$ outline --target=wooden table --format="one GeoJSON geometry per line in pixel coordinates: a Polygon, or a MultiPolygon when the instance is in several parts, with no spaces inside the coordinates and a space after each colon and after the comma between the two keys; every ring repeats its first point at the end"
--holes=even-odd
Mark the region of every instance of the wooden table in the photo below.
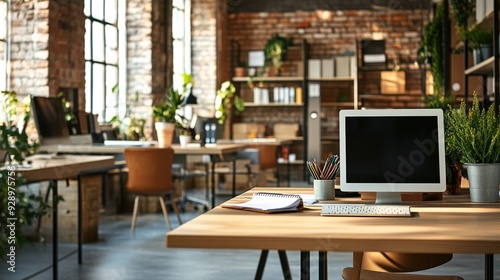
{"type": "MultiPolygon", "coordinates": [[[[28,183],[47,181],[51,182],[50,186],[52,191],[52,206],[53,228],[53,279],[58,279],[58,236],[57,232],[58,206],[57,208],[58,197],[57,180],[79,177],[82,172],[87,172],[90,170],[95,170],[114,166],[114,158],[111,156],[96,156],[74,155],[68,155],[56,157],[48,155],[36,155],[25,159],[32,166],[22,166],[16,167],[16,171],[22,174],[28,183]]],[[[78,252],[81,259],[81,187],[79,182],[78,189],[78,233],[78,241],[79,239],[78,252]]]]}
{"type": "MultiPolygon", "coordinates": [[[[185,248],[279,250],[295,250],[305,252],[315,251],[324,252],[330,251],[345,252],[386,251],[414,253],[452,253],[475,254],[500,254],[500,203],[477,204],[468,202],[468,196],[445,196],[443,201],[411,202],[413,212],[417,213],[412,217],[399,218],[389,217],[322,217],[319,209],[306,209],[302,212],[273,214],[265,214],[218,207],[180,226],[167,234],[166,243],[168,247],[185,248]]],[[[311,188],[255,188],[231,200],[231,203],[240,203],[248,200],[254,191],[268,191],[286,193],[313,193],[311,188]]],[[[334,200],[340,203],[359,201],[359,197],[334,200]]],[[[493,279],[491,263],[491,274],[486,279],[493,279]]],[[[326,270],[322,275],[320,266],[320,275],[326,276],[326,270]]]]}

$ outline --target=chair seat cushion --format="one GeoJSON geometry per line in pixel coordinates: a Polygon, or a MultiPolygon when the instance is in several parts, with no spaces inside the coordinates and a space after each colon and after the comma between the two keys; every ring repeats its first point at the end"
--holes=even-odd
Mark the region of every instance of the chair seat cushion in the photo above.
{"type": "MultiPolygon", "coordinates": [[[[394,273],[374,271],[362,269],[361,271],[359,280],[463,280],[463,278],[458,276],[444,275],[430,275],[416,274],[394,273]]],[[[348,267],[343,269],[342,274],[342,278],[345,280],[349,280],[354,279],[353,276],[355,271],[352,267],[348,267]]]]}

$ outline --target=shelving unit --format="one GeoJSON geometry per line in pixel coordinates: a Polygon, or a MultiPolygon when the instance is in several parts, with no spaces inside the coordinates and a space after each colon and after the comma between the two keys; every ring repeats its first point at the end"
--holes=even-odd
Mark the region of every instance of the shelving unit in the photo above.
{"type": "MultiPolygon", "coordinates": [[[[468,89],[468,76],[483,76],[483,106],[487,107],[489,102],[494,102],[497,115],[499,114],[500,97],[499,72],[500,52],[498,39],[493,40],[493,41],[493,56],[475,65],[468,67],[468,62],[469,60],[467,51],[464,52],[464,63],[465,67],[464,76],[464,88],[468,89]],[[487,77],[493,77],[494,82],[493,85],[493,99],[488,98],[487,85],[487,77]]],[[[499,38],[499,5],[498,0],[493,0],[493,10],[483,18],[481,22],[477,23],[483,26],[493,26],[493,38],[499,38]]],[[[469,101],[469,94],[467,90],[464,91],[464,99],[469,101]]],[[[468,49],[468,43],[466,41],[463,48],[468,49]]]]}
{"type": "MultiPolygon", "coordinates": [[[[302,142],[302,151],[298,152],[297,160],[293,165],[303,165],[305,159],[309,159],[308,151],[309,145],[321,146],[321,141],[337,141],[338,146],[338,111],[345,108],[354,109],[358,108],[357,83],[357,62],[354,77],[309,77],[308,72],[309,48],[307,41],[303,40],[301,44],[295,48],[295,54],[291,56],[298,60],[287,60],[284,64],[296,65],[297,73],[288,71],[289,76],[241,77],[233,77],[232,81],[237,87],[241,97],[244,99],[246,109],[243,114],[257,114],[271,111],[277,115],[282,115],[286,117],[294,114],[294,118],[300,125],[301,136],[296,137],[295,142],[302,142]],[[328,116],[321,123],[320,129],[325,130],[327,134],[321,137],[314,137],[319,143],[309,143],[314,140],[307,136],[311,127],[314,126],[309,116],[311,95],[309,97],[309,85],[317,82],[320,86],[320,108],[318,112],[320,116],[328,116]],[[272,89],[275,87],[288,87],[301,88],[302,96],[302,102],[298,103],[289,102],[285,103],[274,102],[272,89]],[[262,86],[268,89],[269,95],[269,103],[253,103],[253,91],[246,84],[251,83],[255,86],[262,86]],[[340,89],[331,90],[339,85],[340,89]],[[297,117],[299,113],[301,116],[300,121],[297,117]],[[334,128],[333,132],[327,129],[334,128]],[[301,52],[299,56],[297,52],[301,52]]],[[[276,123],[283,122],[291,122],[286,118],[281,118],[277,117],[276,123]]],[[[247,116],[243,119],[258,119],[258,116],[251,118],[247,116]]],[[[267,126],[272,126],[272,123],[266,123],[267,126]]],[[[304,175],[306,170],[304,165],[304,175]]]]}

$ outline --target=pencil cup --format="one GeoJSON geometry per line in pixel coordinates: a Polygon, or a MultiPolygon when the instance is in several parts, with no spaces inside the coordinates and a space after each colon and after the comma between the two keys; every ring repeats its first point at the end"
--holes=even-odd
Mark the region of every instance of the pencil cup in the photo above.
{"type": "Polygon", "coordinates": [[[335,198],[335,180],[314,180],[313,183],[313,187],[314,195],[315,199],[320,200],[334,200],[335,198]]]}

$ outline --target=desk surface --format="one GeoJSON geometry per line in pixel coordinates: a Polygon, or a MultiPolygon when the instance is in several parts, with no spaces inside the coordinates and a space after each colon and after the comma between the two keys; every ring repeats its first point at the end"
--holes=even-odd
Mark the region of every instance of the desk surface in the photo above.
{"type": "Polygon", "coordinates": [[[256,138],[252,139],[233,139],[235,140],[223,139],[217,140],[217,143],[224,144],[228,144],[232,143],[239,144],[246,144],[250,146],[277,146],[288,145],[292,143],[293,141],[292,139],[284,138],[256,138]]]}
{"type": "MultiPolygon", "coordinates": [[[[199,144],[190,144],[186,147],[182,147],[178,144],[171,145],[171,146],[176,154],[195,155],[205,154],[210,155],[221,155],[227,153],[231,153],[236,152],[243,149],[247,147],[247,145],[241,143],[237,144],[233,143],[231,144],[220,144],[212,145],[208,144],[207,146],[201,148],[199,144]]],[[[140,146],[114,145],[101,145],[83,144],[81,145],[59,145],[57,149],[58,152],[67,153],[100,154],[122,154],[126,148],[131,147],[142,147],[140,146]]]]}
{"type": "Polygon", "coordinates": [[[27,168],[21,167],[16,169],[21,172],[28,182],[64,179],[77,176],[80,172],[88,170],[109,167],[114,165],[116,160],[111,156],[100,156],[78,155],[66,155],[59,157],[55,157],[48,155],[35,155],[27,158],[26,161],[31,161],[31,167],[27,168]]]}
{"type": "MultiPolygon", "coordinates": [[[[307,209],[303,212],[268,214],[222,208],[219,206],[168,233],[166,237],[167,247],[192,248],[250,249],[317,251],[342,251],[346,252],[365,251],[384,251],[424,253],[454,253],[493,254],[500,253],[500,203],[482,204],[469,203],[467,197],[445,196],[444,201],[420,202],[412,202],[412,211],[417,213],[412,217],[322,217],[319,209],[307,209]]],[[[248,200],[254,191],[269,191],[285,193],[312,193],[312,188],[255,188],[231,200],[231,202],[238,203],[248,200]]],[[[336,199],[335,201],[342,202],[351,199],[336,199]]]]}

